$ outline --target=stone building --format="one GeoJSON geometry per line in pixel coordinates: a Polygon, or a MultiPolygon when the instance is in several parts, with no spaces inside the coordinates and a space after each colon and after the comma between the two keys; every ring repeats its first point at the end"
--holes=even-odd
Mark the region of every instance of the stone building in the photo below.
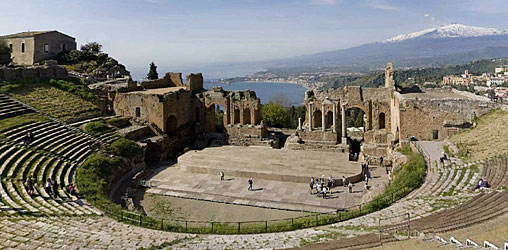
{"type": "Polygon", "coordinates": [[[482,115],[497,106],[487,98],[479,97],[467,92],[457,91],[451,88],[435,89],[425,89],[397,90],[393,79],[394,73],[393,63],[388,63],[385,72],[385,86],[381,88],[365,88],[358,86],[347,86],[343,88],[324,90],[310,90],[306,92],[304,103],[306,107],[306,114],[304,123],[300,122],[298,131],[294,134],[298,139],[289,140],[288,147],[297,149],[314,148],[358,153],[362,152],[365,156],[386,157],[397,146],[406,144],[412,138],[420,140],[440,140],[471,126],[475,118],[482,115]],[[347,124],[350,109],[359,109],[363,115],[363,125],[359,128],[349,128],[347,124]]]}
{"type": "Polygon", "coordinates": [[[63,51],[75,50],[77,46],[75,38],[59,32],[57,31],[33,31],[31,32],[23,32],[4,36],[0,36],[0,40],[3,40],[10,49],[12,62],[17,65],[33,65],[36,63],[42,62],[46,60],[54,58],[57,54],[63,51]]]}
{"type": "Polygon", "coordinates": [[[183,138],[206,133],[217,133],[217,123],[216,110],[223,110],[223,128],[230,137],[240,136],[260,138],[266,136],[266,129],[261,123],[261,103],[253,91],[226,91],[221,88],[216,88],[207,91],[203,87],[203,79],[202,74],[191,74],[187,76],[187,84],[182,83],[181,73],[167,73],[163,78],[155,80],[141,82],[138,86],[131,86],[107,95],[113,110],[116,115],[132,118],[147,123],[156,134],[166,135],[171,138],[183,138]]]}

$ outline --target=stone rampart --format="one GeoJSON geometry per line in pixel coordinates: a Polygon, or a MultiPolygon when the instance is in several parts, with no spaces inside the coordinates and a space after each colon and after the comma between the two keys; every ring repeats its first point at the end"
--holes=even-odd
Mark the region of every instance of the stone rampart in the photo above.
{"type": "Polygon", "coordinates": [[[27,67],[5,68],[0,68],[0,80],[9,81],[13,81],[25,79],[29,79],[52,78],[63,78],[68,77],[68,72],[64,67],[58,66],[35,66],[33,67],[27,67]]]}

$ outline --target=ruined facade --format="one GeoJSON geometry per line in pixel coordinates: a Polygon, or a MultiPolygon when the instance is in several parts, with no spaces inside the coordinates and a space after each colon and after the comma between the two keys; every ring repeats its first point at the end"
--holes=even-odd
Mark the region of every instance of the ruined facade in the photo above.
{"type": "Polygon", "coordinates": [[[388,63],[385,70],[385,86],[381,88],[365,88],[357,86],[348,86],[338,89],[320,90],[307,90],[305,97],[306,114],[304,122],[300,124],[296,134],[300,145],[293,144],[288,146],[294,148],[305,148],[303,145],[313,148],[321,149],[325,148],[346,151],[361,152],[367,156],[388,156],[395,146],[402,145],[411,139],[426,140],[441,140],[468,127],[473,123],[473,119],[496,107],[496,104],[487,99],[451,89],[419,89],[415,92],[407,93],[396,91],[394,79],[394,67],[392,63],[388,63]],[[355,129],[347,128],[348,110],[354,108],[363,110],[363,127],[355,129]]]}
{"type": "Polygon", "coordinates": [[[187,81],[185,85],[181,78],[181,73],[168,73],[161,79],[141,82],[138,87],[125,89],[121,92],[116,92],[108,97],[112,99],[112,107],[115,114],[145,122],[153,129],[156,134],[165,134],[171,137],[181,138],[204,133],[212,133],[217,132],[217,123],[216,110],[223,110],[223,127],[230,136],[243,136],[260,138],[266,136],[266,129],[261,124],[262,117],[260,100],[253,91],[226,91],[221,88],[216,88],[208,91],[203,88],[203,78],[201,74],[191,74],[187,76],[187,81]],[[216,109],[220,105],[223,109],[216,109]]]}
{"type": "Polygon", "coordinates": [[[0,80],[10,81],[14,81],[24,79],[52,78],[64,78],[68,76],[68,72],[64,67],[60,66],[33,66],[29,67],[18,67],[14,68],[0,67],[0,80]]]}

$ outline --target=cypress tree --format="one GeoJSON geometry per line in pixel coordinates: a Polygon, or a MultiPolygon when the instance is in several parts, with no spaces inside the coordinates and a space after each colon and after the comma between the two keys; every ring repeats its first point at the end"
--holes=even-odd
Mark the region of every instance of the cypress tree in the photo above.
{"type": "Polygon", "coordinates": [[[147,79],[150,80],[155,80],[159,78],[157,71],[157,67],[154,62],[152,62],[149,67],[149,71],[147,75],[147,79]]]}

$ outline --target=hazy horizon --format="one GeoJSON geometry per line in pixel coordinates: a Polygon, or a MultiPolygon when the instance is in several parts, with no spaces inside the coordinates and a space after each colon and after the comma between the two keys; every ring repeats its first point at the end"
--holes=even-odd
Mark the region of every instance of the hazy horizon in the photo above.
{"type": "Polygon", "coordinates": [[[93,41],[101,43],[108,54],[117,59],[138,76],[153,60],[161,71],[203,72],[211,78],[228,77],[219,73],[221,69],[232,68],[230,73],[250,71],[242,68],[242,63],[278,59],[352,47],[367,43],[379,41],[401,34],[409,33],[454,22],[482,27],[507,28],[502,25],[508,20],[508,8],[499,8],[504,2],[500,0],[463,0],[412,2],[397,0],[393,1],[385,0],[300,0],[296,1],[240,0],[206,0],[184,1],[144,0],[117,0],[105,2],[98,1],[28,0],[23,1],[7,0],[2,6],[9,11],[0,16],[0,28],[2,35],[30,30],[58,30],[77,38],[78,45],[93,41]]]}

